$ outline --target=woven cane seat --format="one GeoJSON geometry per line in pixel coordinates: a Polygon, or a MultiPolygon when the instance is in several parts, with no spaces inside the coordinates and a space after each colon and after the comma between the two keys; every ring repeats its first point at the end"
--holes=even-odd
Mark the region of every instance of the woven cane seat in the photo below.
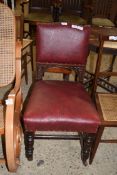
{"type": "Polygon", "coordinates": [[[98,94],[100,104],[103,115],[104,120],[107,121],[117,121],[117,94],[98,94]]]}

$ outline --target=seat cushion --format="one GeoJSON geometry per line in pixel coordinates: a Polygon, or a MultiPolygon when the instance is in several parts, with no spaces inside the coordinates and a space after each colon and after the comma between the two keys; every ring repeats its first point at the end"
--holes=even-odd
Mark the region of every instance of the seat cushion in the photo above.
{"type": "Polygon", "coordinates": [[[110,20],[106,18],[93,18],[92,20],[92,24],[98,26],[105,26],[114,27],[114,23],[110,20]]]}
{"type": "Polygon", "coordinates": [[[97,111],[96,111],[95,107],[92,102],[89,95],[81,84],[73,82],[53,81],[46,81],[42,80],[44,81],[39,81],[35,83],[32,89],[32,92],[24,114],[24,121],[25,129],[31,131],[81,131],[95,133],[97,130],[99,123],[100,123],[97,111]]]}

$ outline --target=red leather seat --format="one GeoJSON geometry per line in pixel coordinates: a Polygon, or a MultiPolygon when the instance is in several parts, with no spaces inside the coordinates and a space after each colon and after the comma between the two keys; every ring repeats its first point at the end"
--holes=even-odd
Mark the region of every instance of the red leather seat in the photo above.
{"type": "Polygon", "coordinates": [[[39,81],[34,84],[34,85],[24,116],[25,128],[26,130],[37,131],[35,130],[44,131],[78,131],[94,133],[96,132],[99,124],[99,120],[97,112],[93,104],[89,95],[81,84],[71,82],[49,81],[39,81]]]}
{"type": "Polygon", "coordinates": [[[94,143],[98,128],[100,123],[99,118],[94,105],[88,93],[85,89],[81,83],[83,82],[83,76],[85,71],[85,67],[87,59],[89,52],[89,44],[90,26],[81,26],[62,24],[37,24],[36,47],[36,64],[37,68],[36,75],[36,81],[32,87],[30,95],[24,115],[25,138],[26,156],[29,160],[33,160],[33,149],[34,139],[42,137],[35,132],[38,131],[75,131],[80,133],[77,135],[77,139],[80,139],[81,147],[81,158],[84,164],[86,164],[87,159],[90,158],[90,154],[92,149],[93,142],[94,143]],[[79,78],[79,82],[51,81],[53,80],[48,81],[42,80],[44,73],[51,69],[54,73],[56,69],[56,71],[61,71],[65,74],[74,71],[79,78]]]}

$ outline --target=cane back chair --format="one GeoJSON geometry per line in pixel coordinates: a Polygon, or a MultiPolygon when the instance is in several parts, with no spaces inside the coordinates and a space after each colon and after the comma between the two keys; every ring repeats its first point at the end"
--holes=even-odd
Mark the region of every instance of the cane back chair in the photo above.
{"type": "Polygon", "coordinates": [[[16,171],[19,164],[20,153],[21,139],[21,134],[20,115],[22,98],[21,93],[21,85],[20,87],[21,79],[21,43],[19,42],[16,43],[15,21],[15,18],[10,8],[4,5],[5,4],[0,3],[0,92],[3,96],[2,100],[0,102],[0,134],[4,139],[5,137],[5,152],[4,157],[7,159],[1,158],[0,161],[2,163],[6,163],[9,171],[15,172],[16,171]],[[6,93],[4,88],[9,86],[8,85],[10,86],[8,91],[6,93]]]}
{"type": "MultiPolygon", "coordinates": [[[[33,149],[34,139],[43,138],[41,135],[36,133],[36,131],[74,131],[79,132],[79,136],[68,136],[67,139],[71,138],[74,139],[80,139],[81,147],[81,157],[85,166],[87,164],[87,160],[90,156],[90,152],[93,144],[100,121],[99,122],[98,114],[92,101],[88,93],[84,88],[82,84],[86,61],[89,52],[88,45],[90,31],[90,27],[88,26],[83,27],[74,25],[52,24],[37,24],[36,47],[37,52],[36,57],[37,72],[36,81],[32,87],[30,94],[29,100],[24,112],[23,117],[25,132],[25,140],[26,156],[29,160],[33,160],[33,149]],[[51,70],[58,72],[68,73],[70,70],[73,71],[79,75],[79,82],[60,81],[54,80],[42,80],[42,77],[46,71],[51,70]]],[[[50,138],[62,138],[56,135],[50,138]]],[[[49,138],[49,135],[46,135],[45,138],[49,138]]],[[[65,137],[63,135],[62,139],[65,137]]]]}
{"type": "Polygon", "coordinates": [[[117,5],[117,4],[115,4],[113,0],[93,0],[87,5],[86,9],[87,9],[88,16],[88,20],[90,24],[97,26],[106,26],[111,27],[115,26],[114,21],[116,19],[114,19],[116,15],[116,14],[117,13],[115,9],[115,15],[112,17],[112,15],[111,15],[113,11],[114,4],[117,5]]]}

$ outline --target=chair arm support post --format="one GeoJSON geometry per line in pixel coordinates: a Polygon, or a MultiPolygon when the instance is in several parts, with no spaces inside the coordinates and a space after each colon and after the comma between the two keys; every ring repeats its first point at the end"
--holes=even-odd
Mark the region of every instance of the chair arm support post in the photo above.
{"type": "Polygon", "coordinates": [[[14,89],[15,93],[17,93],[19,91],[21,82],[21,50],[22,46],[20,41],[19,40],[16,44],[16,81],[14,89]]]}

